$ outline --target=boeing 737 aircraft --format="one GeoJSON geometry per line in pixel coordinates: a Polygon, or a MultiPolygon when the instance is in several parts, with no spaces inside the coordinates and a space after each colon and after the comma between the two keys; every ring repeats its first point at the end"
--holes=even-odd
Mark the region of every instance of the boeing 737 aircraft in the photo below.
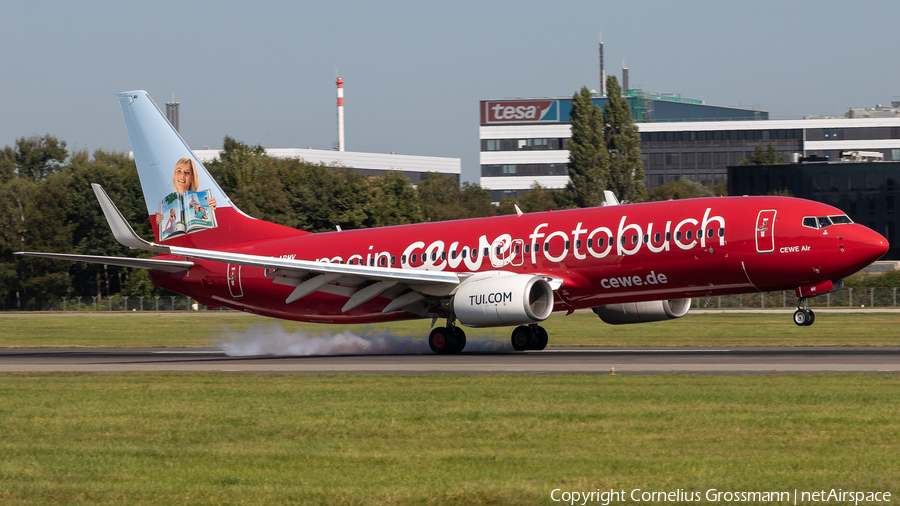
{"type": "MultiPolygon", "coordinates": [[[[137,236],[99,184],[92,185],[116,240],[127,246],[159,253],[154,259],[138,259],[26,252],[20,254],[148,269],[155,285],[193,298],[202,303],[277,318],[322,323],[366,323],[419,318],[446,319],[446,325],[432,329],[427,341],[435,353],[459,353],[466,345],[465,333],[457,324],[472,327],[515,326],[510,340],[516,350],[541,350],[548,344],[548,334],[539,324],[554,312],[590,308],[606,323],[619,324],[660,321],[682,317],[689,311],[691,298],[768,291],[795,290],[798,300],[794,323],[811,326],[816,316],[807,306],[807,298],[843,288],[842,279],[880,258],[889,249],[885,237],[852,221],[839,209],[816,202],[784,197],[729,197],[632,204],[314,234],[255,219],[243,213],[231,202],[145,91],[131,91],[118,94],[155,238],[151,242],[137,236]]],[[[608,194],[607,204],[617,204],[608,194]]]]}

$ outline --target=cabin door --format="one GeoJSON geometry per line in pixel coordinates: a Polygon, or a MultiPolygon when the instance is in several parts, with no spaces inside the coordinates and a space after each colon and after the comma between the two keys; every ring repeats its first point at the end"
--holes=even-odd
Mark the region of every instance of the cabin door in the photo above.
{"type": "Polygon", "coordinates": [[[759,212],[756,223],[756,247],[758,253],[769,253],[773,252],[775,248],[774,243],[774,223],[777,210],[763,210],[759,212]]]}
{"type": "Polygon", "coordinates": [[[227,281],[229,290],[231,295],[235,300],[243,297],[243,294],[241,282],[241,265],[228,264],[227,269],[227,281]]]}

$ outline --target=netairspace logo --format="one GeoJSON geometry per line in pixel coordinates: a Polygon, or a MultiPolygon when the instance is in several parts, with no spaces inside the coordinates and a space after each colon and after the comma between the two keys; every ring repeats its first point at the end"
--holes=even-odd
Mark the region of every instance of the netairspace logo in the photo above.
{"type": "MultiPolygon", "coordinates": [[[[300,329],[293,332],[286,331],[278,325],[259,325],[248,327],[245,331],[226,330],[218,347],[228,356],[323,356],[346,355],[400,355],[433,354],[426,341],[422,336],[412,337],[397,336],[390,329],[383,331],[371,331],[367,329],[360,335],[345,330],[335,333],[327,332],[311,335],[300,329]]],[[[510,342],[484,337],[473,337],[467,340],[465,352],[514,352],[510,342]]]]}
{"type": "Polygon", "coordinates": [[[846,491],[842,489],[836,489],[813,491],[788,490],[784,491],[722,491],[712,488],[703,493],[681,489],[674,491],[648,491],[640,489],[633,489],[629,492],[624,489],[619,490],[569,491],[557,488],[551,491],[550,497],[552,501],[573,506],[577,504],[584,506],[590,503],[597,503],[604,506],[616,503],[654,503],[675,502],[679,503],[704,502],[717,504],[740,503],[774,503],[805,504],[827,503],[836,504],[867,504],[891,502],[891,491],[846,491]]]}

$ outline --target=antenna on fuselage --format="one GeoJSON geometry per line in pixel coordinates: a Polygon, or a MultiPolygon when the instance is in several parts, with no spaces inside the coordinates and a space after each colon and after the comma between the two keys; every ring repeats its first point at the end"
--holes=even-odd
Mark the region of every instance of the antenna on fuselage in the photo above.
{"type": "Polygon", "coordinates": [[[604,190],[605,204],[607,206],[614,206],[620,204],[617,199],[614,193],[608,190],[604,190]]]}

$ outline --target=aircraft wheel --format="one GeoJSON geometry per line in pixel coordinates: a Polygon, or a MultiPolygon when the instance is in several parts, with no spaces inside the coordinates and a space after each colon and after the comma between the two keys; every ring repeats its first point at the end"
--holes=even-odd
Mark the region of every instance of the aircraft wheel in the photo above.
{"type": "Polygon", "coordinates": [[[451,331],[445,327],[436,327],[431,332],[428,339],[429,346],[435,354],[443,354],[450,353],[454,350],[456,343],[455,337],[451,331]]]}
{"type": "Polygon", "coordinates": [[[815,321],[815,314],[813,310],[808,308],[807,313],[808,311],[808,320],[806,324],[804,325],[808,326],[812,325],[815,321]]]}
{"type": "Polygon", "coordinates": [[[534,339],[534,333],[530,326],[523,325],[516,328],[513,332],[511,338],[512,347],[517,351],[523,351],[530,348],[528,347],[534,339]]]}
{"type": "Polygon", "coordinates": [[[799,309],[795,311],[793,317],[794,323],[799,326],[805,326],[810,324],[810,315],[808,314],[808,310],[799,309]]]}
{"type": "Polygon", "coordinates": [[[454,326],[452,329],[454,336],[456,340],[456,345],[451,353],[458,353],[462,352],[466,345],[466,336],[465,332],[461,328],[454,326]]]}
{"type": "Polygon", "coordinates": [[[532,344],[534,345],[530,349],[538,351],[545,349],[549,341],[549,337],[547,331],[542,327],[538,325],[535,325],[532,327],[535,335],[535,339],[532,344]]]}

